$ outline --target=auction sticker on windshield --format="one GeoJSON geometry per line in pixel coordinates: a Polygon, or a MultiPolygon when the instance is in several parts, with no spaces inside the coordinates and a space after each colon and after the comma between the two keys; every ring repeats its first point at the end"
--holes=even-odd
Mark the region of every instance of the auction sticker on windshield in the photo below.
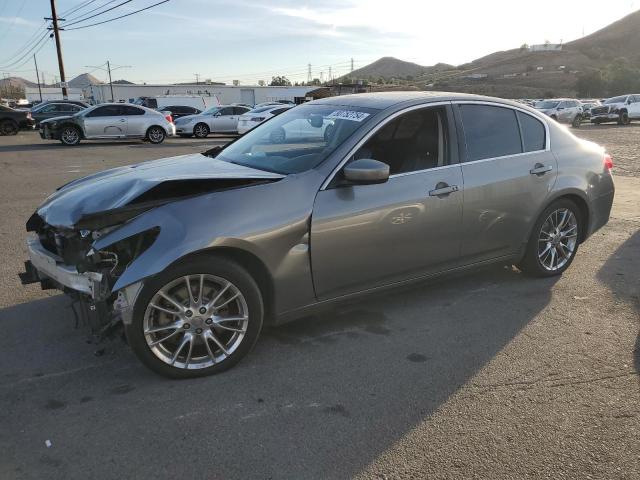
{"type": "Polygon", "coordinates": [[[331,119],[340,119],[353,121],[360,122],[367,118],[371,114],[357,111],[345,110],[336,110],[327,116],[326,118],[331,119]]]}

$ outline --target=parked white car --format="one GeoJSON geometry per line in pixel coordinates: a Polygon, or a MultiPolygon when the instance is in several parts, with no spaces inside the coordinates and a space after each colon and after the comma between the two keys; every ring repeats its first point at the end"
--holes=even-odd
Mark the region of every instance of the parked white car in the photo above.
{"type": "Polygon", "coordinates": [[[570,124],[574,127],[579,127],[582,121],[583,109],[581,102],[575,99],[550,99],[541,101],[535,104],[534,108],[545,114],[555,120],[561,123],[570,124]]]}
{"type": "Polygon", "coordinates": [[[633,94],[629,95],[624,95],[610,98],[604,101],[602,106],[592,108],[590,121],[595,124],[599,124],[605,122],[611,122],[615,121],[619,124],[624,125],[628,125],[633,120],[640,120],[640,94],[633,94]]]}
{"type": "Polygon", "coordinates": [[[241,115],[251,110],[248,107],[227,105],[223,106],[213,107],[196,115],[190,115],[179,118],[175,121],[176,129],[176,134],[185,137],[194,136],[198,138],[205,138],[211,133],[234,133],[238,132],[238,121],[241,115]]]}
{"type": "Polygon", "coordinates": [[[279,104],[274,105],[269,105],[256,108],[247,112],[240,117],[237,126],[237,130],[239,134],[243,134],[250,130],[261,123],[293,107],[293,105],[279,104]]]}

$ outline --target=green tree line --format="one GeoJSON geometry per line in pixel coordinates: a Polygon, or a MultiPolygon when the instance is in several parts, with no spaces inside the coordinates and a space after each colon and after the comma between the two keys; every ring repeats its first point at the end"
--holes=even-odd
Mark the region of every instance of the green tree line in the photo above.
{"type": "Polygon", "coordinates": [[[578,97],[585,98],[596,98],[616,96],[628,93],[634,93],[640,91],[640,68],[633,65],[623,58],[620,58],[615,60],[605,68],[589,71],[580,75],[575,85],[578,97]]]}

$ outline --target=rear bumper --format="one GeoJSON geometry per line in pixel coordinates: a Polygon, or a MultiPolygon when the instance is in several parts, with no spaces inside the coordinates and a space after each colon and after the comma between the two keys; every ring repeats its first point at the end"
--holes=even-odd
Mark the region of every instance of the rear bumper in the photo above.
{"type": "Polygon", "coordinates": [[[589,224],[589,229],[588,236],[592,235],[607,223],[609,219],[615,193],[615,191],[612,184],[612,191],[597,198],[591,203],[590,213],[591,211],[591,216],[589,224]]]}
{"type": "Polygon", "coordinates": [[[100,287],[102,280],[102,274],[95,272],[91,272],[79,273],[75,267],[63,263],[61,258],[45,249],[38,238],[34,236],[29,236],[26,242],[29,260],[25,265],[26,269],[24,273],[20,274],[20,278],[23,284],[40,282],[51,280],[55,282],[59,288],[63,290],[67,288],[77,292],[83,293],[93,298],[97,298],[100,291],[100,287]]]}

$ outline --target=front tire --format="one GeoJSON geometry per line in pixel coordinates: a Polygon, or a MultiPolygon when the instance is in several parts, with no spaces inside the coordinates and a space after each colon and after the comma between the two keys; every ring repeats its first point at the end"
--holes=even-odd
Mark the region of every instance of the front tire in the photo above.
{"type": "Polygon", "coordinates": [[[124,327],[130,345],[136,355],[143,364],[158,374],[171,378],[192,378],[215,374],[229,369],[241,360],[253,347],[262,328],[264,307],[261,292],[251,275],[240,265],[223,257],[211,256],[203,256],[187,260],[169,268],[146,282],[135,304],[132,323],[124,327]]]}
{"type": "Polygon", "coordinates": [[[583,229],[581,212],[573,201],[566,199],[561,199],[554,202],[545,209],[537,220],[526,248],[525,256],[518,266],[526,274],[538,277],[549,277],[562,274],[571,264],[578,250],[580,234],[583,229]]]}
{"type": "Polygon", "coordinates": [[[571,125],[573,129],[574,128],[580,128],[582,121],[582,115],[578,114],[573,120],[571,125]]]}
{"type": "Polygon", "coordinates": [[[162,127],[156,126],[152,126],[147,130],[146,138],[150,143],[155,144],[159,144],[163,142],[166,136],[166,132],[162,127]]]}
{"type": "Polygon", "coordinates": [[[80,131],[77,127],[71,126],[64,126],[60,135],[60,139],[61,143],[67,146],[74,146],[79,144],[81,139],[80,131]]]}
{"type": "Polygon", "coordinates": [[[15,121],[11,120],[5,120],[0,123],[0,135],[5,136],[9,136],[17,134],[19,130],[19,126],[15,121]]]}
{"type": "Polygon", "coordinates": [[[194,126],[193,134],[194,133],[195,138],[205,138],[209,135],[210,131],[209,127],[204,123],[199,123],[194,126]]]}

